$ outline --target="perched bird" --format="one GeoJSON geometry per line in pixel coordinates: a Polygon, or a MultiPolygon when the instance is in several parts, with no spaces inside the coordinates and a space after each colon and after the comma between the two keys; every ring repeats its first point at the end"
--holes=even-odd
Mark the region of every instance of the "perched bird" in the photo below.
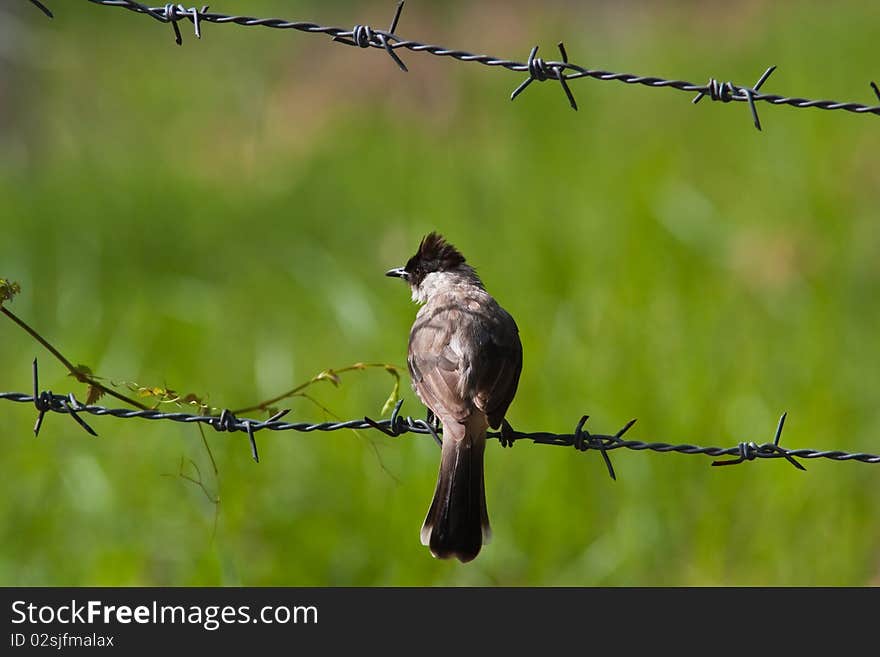
{"type": "Polygon", "coordinates": [[[434,231],[423,238],[416,253],[405,266],[385,272],[387,276],[402,278],[410,284],[413,301],[421,304],[409,336],[408,367],[415,393],[443,425],[440,468],[435,493],[421,531],[421,541],[438,558],[457,557],[462,563],[473,560],[491,535],[485,497],[484,476],[484,453],[487,429],[500,427],[516,392],[522,367],[522,349],[516,322],[485,289],[481,280],[459,251],[434,231]]]}

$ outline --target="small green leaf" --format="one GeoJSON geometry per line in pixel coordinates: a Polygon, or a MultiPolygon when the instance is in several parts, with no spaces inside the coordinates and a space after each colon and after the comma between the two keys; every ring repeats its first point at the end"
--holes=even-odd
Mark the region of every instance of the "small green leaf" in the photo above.
{"type": "Polygon", "coordinates": [[[5,301],[9,301],[21,291],[20,285],[16,282],[0,278],[0,306],[2,306],[5,301]]]}
{"type": "Polygon", "coordinates": [[[400,397],[400,377],[395,374],[395,381],[390,395],[384,404],[381,410],[380,415],[384,416],[394,408],[400,397]]]}
{"type": "Polygon", "coordinates": [[[325,380],[330,381],[333,385],[337,387],[341,384],[341,380],[337,373],[331,369],[329,370],[325,370],[319,373],[315,378],[316,381],[325,380]]]}
{"type": "Polygon", "coordinates": [[[92,369],[88,366],[83,364],[79,364],[74,367],[74,370],[67,376],[74,376],[79,382],[86,383],[90,383],[98,378],[94,377],[92,369]]]}
{"type": "Polygon", "coordinates": [[[91,384],[88,388],[86,403],[88,405],[92,405],[102,398],[105,393],[102,389],[91,384]]]}

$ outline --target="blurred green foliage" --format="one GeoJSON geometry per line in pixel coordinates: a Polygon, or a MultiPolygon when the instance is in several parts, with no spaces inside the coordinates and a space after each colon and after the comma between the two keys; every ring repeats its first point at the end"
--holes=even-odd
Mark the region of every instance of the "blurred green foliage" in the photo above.
{"type": "MultiPolygon", "coordinates": [[[[184,45],[175,47],[171,27],[84,2],[56,2],[51,23],[26,2],[1,18],[9,27],[0,70],[0,276],[21,282],[21,293],[7,305],[75,361],[102,377],[197,394],[213,406],[241,407],[271,397],[325,370],[364,360],[404,365],[407,333],[415,312],[404,285],[381,274],[405,261],[427,230],[441,230],[475,263],[489,289],[518,320],[525,351],[524,374],[509,419],[520,430],[570,431],[585,412],[594,431],[612,431],[635,415],[634,439],[721,445],[770,440],[780,411],[789,411],[783,445],[880,452],[878,117],[759,105],[764,131],[755,131],[745,104],[691,103],[682,93],[580,79],[571,85],[582,109],[573,113],[557,84],[534,85],[513,104],[506,99],[522,75],[408,53],[405,75],[383,53],[333,45],[324,36],[206,24],[200,42],[183,23],[184,45]]],[[[93,418],[97,440],[61,416],[48,417],[38,440],[31,437],[34,410],[3,403],[0,583],[10,585],[862,585],[880,582],[880,489],[877,466],[809,460],[805,474],[781,460],[717,469],[707,457],[614,451],[618,482],[610,481],[598,454],[524,444],[487,450],[487,494],[495,541],[470,565],[433,560],[417,537],[434,485],[439,452],[429,439],[350,433],[260,435],[261,464],[251,461],[246,436],[207,432],[218,476],[195,427],[93,418]]],[[[770,63],[780,65],[765,89],[786,94],[870,102],[880,28],[869,2],[712,3],[410,3],[398,31],[415,39],[523,59],[534,42],[546,50],[563,38],[573,61],[604,69],[704,81],[709,75],[751,84],[770,63]]],[[[86,395],[80,384],[19,328],[0,316],[0,389],[27,391],[32,357],[40,355],[43,387],[86,395]]],[[[386,3],[227,2],[213,9],[348,24],[386,25],[394,8],[386,3]]],[[[340,386],[318,385],[315,398],[339,417],[378,415],[392,386],[385,371],[344,373],[340,386]]],[[[291,418],[324,420],[326,412],[297,398],[291,418]]],[[[423,415],[406,380],[404,414],[423,415]]]]}

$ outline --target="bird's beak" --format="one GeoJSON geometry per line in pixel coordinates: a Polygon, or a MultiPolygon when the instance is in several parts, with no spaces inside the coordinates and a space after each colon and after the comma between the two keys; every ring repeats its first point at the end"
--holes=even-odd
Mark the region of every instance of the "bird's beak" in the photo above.
{"type": "Polygon", "coordinates": [[[406,270],[402,267],[398,267],[390,270],[385,273],[385,276],[392,277],[397,277],[408,281],[409,275],[406,270]]]}

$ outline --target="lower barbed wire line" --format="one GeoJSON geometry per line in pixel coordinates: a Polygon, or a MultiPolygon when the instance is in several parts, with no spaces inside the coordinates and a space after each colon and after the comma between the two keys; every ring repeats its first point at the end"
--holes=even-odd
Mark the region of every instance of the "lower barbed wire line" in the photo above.
{"type": "MultiPolygon", "coordinates": [[[[150,7],[134,0],[87,0],[100,6],[123,8],[138,14],[148,15],[160,22],[173,24],[177,43],[181,43],[177,21],[189,21],[195,26],[196,36],[200,37],[199,23],[230,24],[251,27],[259,26],[278,29],[290,29],[312,34],[326,34],[347,45],[367,48],[384,49],[405,72],[406,67],[394,52],[401,50],[424,52],[436,56],[529,73],[528,82],[534,81],[557,80],[562,82],[570,104],[575,110],[578,106],[567,87],[566,81],[585,78],[658,88],[667,87],[690,93],[709,95],[713,87],[713,80],[706,84],[695,84],[687,81],[591,69],[566,61],[538,60],[539,65],[535,67],[534,49],[528,63],[405,39],[394,33],[404,2],[398,4],[396,13],[389,30],[374,29],[359,25],[352,29],[321,25],[310,21],[293,21],[277,18],[262,18],[239,15],[231,15],[208,11],[207,6],[201,9],[187,8],[180,4],[169,3],[163,7],[150,7]]],[[[814,108],[826,110],[840,110],[858,114],[871,114],[880,116],[880,105],[872,106],[856,102],[846,102],[831,100],[815,100],[759,92],[760,83],[752,87],[723,83],[731,93],[722,97],[711,96],[712,100],[746,102],[750,105],[756,129],[762,129],[754,106],[757,101],[799,108],[814,108]]],[[[872,82],[871,87],[880,102],[880,92],[872,82]]],[[[521,88],[511,96],[516,97],[521,88]]]]}
{"type": "MultiPolygon", "coordinates": [[[[251,436],[258,431],[332,432],[342,430],[378,429],[391,436],[407,434],[429,435],[433,432],[425,421],[398,415],[402,401],[399,401],[391,418],[376,421],[368,418],[316,423],[283,421],[279,419],[259,420],[189,413],[107,407],[81,404],[70,395],[62,395],[46,392],[35,395],[25,393],[5,392],[0,394],[0,400],[33,404],[41,411],[72,415],[88,431],[92,430],[75,414],[80,413],[126,419],[165,420],[187,424],[196,423],[207,424],[219,431],[242,432],[251,436]]],[[[704,447],[688,444],[677,444],[624,440],[619,437],[634,423],[630,422],[615,435],[540,432],[487,432],[487,438],[511,443],[524,440],[539,444],[557,446],[577,446],[580,439],[583,443],[581,451],[610,451],[621,449],[662,453],[699,454],[710,456],[739,456],[745,460],[760,458],[794,458],[813,459],[822,458],[837,461],[855,461],[874,464],[880,463],[880,456],[866,453],[850,453],[838,450],[786,449],[778,446],[781,422],[775,444],[741,443],[737,446],[724,448],[712,446],[704,447]]],[[[719,466],[734,462],[714,462],[719,466]]],[[[273,418],[281,417],[282,413],[274,414],[273,418]]]]}

